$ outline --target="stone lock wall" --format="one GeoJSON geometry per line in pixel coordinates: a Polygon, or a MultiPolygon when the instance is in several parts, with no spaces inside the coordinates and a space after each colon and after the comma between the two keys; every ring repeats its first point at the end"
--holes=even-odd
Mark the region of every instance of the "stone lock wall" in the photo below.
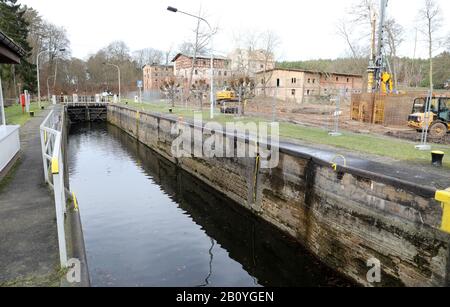
{"type": "MultiPolygon", "coordinates": [[[[328,163],[302,153],[280,148],[280,163],[275,169],[260,169],[255,158],[238,159],[226,158],[191,158],[175,159],[171,153],[171,146],[175,136],[171,134],[171,126],[176,120],[159,115],[141,112],[111,104],[108,108],[108,121],[125,131],[169,160],[278,228],[295,238],[326,264],[364,286],[449,286],[449,248],[450,236],[438,230],[441,221],[442,207],[433,200],[434,191],[408,183],[350,168],[339,168],[335,172],[328,163]],[[370,268],[367,264],[371,258],[381,261],[381,284],[369,284],[366,276],[370,268]]],[[[235,142],[246,142],[237,138],[235,142]]]]}

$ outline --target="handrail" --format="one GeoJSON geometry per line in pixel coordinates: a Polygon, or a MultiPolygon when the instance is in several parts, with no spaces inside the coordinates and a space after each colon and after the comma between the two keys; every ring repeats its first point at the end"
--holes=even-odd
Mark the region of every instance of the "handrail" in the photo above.
{"type": "Polygon", "coordinates": [[[65,236],[65,224],[66,202],[66,193],[64,179],[64,163],[62,158],[63,147],[62,132],[64,128],[64,117],[56,113],[55,110],[51,110],[47,117],[40,126],[40,131],[42,151],[42,156],[44,168],[44,177],[47,184],[53,189],[54,193],[57,224],[59,251],[61,267],[66,268],[68,264],[66,243],[65,236]]]}

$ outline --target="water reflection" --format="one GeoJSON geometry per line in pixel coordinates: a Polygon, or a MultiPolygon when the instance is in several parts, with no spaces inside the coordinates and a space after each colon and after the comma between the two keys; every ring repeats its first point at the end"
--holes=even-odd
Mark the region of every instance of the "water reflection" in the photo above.
{"type": "Polygon", "coordinates": [[[213,190],[189,174],[181,170],[117,128],[106,124],[85,124],[72,127],[69,142],[69,157],[71,188],[77,192],[80,204],[92,282],[94,286],[195,286],[199,287],[224,286],[345,286],[350,284],[325,267],[291,239],[213,190]]]}

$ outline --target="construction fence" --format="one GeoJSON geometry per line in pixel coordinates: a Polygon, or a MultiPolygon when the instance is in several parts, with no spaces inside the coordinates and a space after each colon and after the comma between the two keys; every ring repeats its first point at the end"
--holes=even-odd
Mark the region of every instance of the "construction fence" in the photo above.
{"type": "Polygon", "coordinates": [[[406,94],[398,95],[389,95],[366,93],[352,95],[351,112],[352,120],[387,126],[403,126],[407,125],[409,115],[410,115],[413,108],[413,103],[417,95],[410,95],[406,94]]]}

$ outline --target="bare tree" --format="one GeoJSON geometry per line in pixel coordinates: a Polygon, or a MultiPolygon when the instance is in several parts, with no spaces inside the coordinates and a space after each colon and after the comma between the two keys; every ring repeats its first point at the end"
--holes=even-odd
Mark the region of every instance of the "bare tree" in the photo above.
{"type": "Polygon", "coordinates": [[[424,0],[424,7],[420,11],[419,16],[421,23],[422,27],[420,30],[427,40],[428,45],[429,57],[430,70],[429,71],[430,85],[430,89],[432,93],[434,87],[433,80],[433,59],[434,45],[438,40],[436,34],[442,26],[442,20],[441,11],[439,6],[435,0],[424,0]]]}
{"type": "MultiPolygon", "coordinates": [[[[193,41],[188,41],[183,43],[181,47],[184,51],[188,56],[192,57],[192,62],[191,67],[188,84],[188,89],[192,88],[192,83],[194,71],[195,64],[197,59],[197,56],[201,54],[206,52],[211,39],[217,33],[218,29],[217,27],[211,32],[199,18],[194,31],[195,36],[193,41]]],[[[201,18],[206,18],[202,11],[201,7],[198,14],[201,18]]],[[[211,49],[210,52],[214,52],[211,49]]]]}
{"type": "Polygon", "coordinates": [[[254,80],[253,80],[247,76],[244,76],[231,80],[230,85],[230,87],[234,90],[238,97],[239,101],[239,106],[240,114],[241,116],[245,114],[245,107],[247,103],[248,100],[254,98],[255,96],[255,84],[254,80]]]}
{"type": "Polygon", "coordinates": [[[363,57],[368,51],[372,42],[369,45],[369,39],[372,35],[372,32],[375,26],[377,15],[377,10],[378,6],[376,0],[358,0],[353,3],[346,16],[337,21],[336,26],[337,34],[342,37],[349,48],[352,56],[355,61],[363,57]]]}
{"type": "Polygon", "coordinates": [[[170,99],[172,108],[176,107],[175,106],[175,100],[178,94],[180,89],[180,85],[175,78],[171,78],[170,80],[164,81],[160,88],[161,91],[165,94],[168,99],[170,99]]]}
{"type": "Polygon", "coordinates": [[[24,14],[26,20],[29,25],[28,42],[32,48],[31,59],[31,63],[35,63],[37,54],[43,49],[43,41],[45,37],[45,22],[39,14],[39,12],[34,9],[30,7],[24,6],[25,13],[24,14]]]}
{"type": "Polygon", "coordinates": [[[350,33],[354,31],[351,30],[353,29],[351,25],[347,20],[342,19],[341,18],[336,25],[337,29],[337,34],[341,36],[344,39],[350,50],[353,58],[355,59],[359,57],[359,53],[358,55],[357,50],[356,44],[352,39],[350,33]]]}
{"type": "Polygon", "coordinates": [[[262,34],[261,37],[262,40],[261,51],[263,55],[264,69],[262,73],[262,87],[263,95],[266,96],[266,89],[268,84],[271,80],[273,73],[273,69],[269,69],[270,65],[274,60],[274,55],[276,50],[280,43],[280,40],[278,36],[275,32],[269,30],[262,34]]]}
{"type": "Polygon", "coordinates": [[[210,89],[210,85],[205,81],[207,80],[200,80],[191,86],[191,93],[192,93],[194,98],[195,98],[199,101],[200,109],[201,110],[203,111],[203,100],[208,93],[210,89]]]}
{"type": "Polygon", "coordinates": [[[106,55],[109,61],[121,62],[128,61],[131,59],[130,54],[130,50],[126,43],[122,41],[114,41],[102,50],[106,55]]]}
{"type": "Polygon", "coordinates": [[[394,19],[391,19],[386,22],[386,26],[385,26],[388,39],[387,38],[388,43],[389,51],[392,67],[392,72],[394,76],[394,87],[398,89],[398,77],[399,63],[397,53],[399,46],[403,43],[404,39],[404,30],[402,26],[397,23],[394,19]]]}
{"type": "Polygon", "coordinates": [[[445,44],[446,49],[450,51],[450,33],[447,37],[445,44]]]}
{"type": "Polygon", "coordinates": [[[168,49],[163,52],[165,63],[166,66],[169,65],[171,58],[173,50],[173,45],[171,45],[168,49]]]}
{"type": "Polygon", "coordinates": [[[162,64],[164,60],[164,54],[162,51],[152,48],[147,48],[139,50],[133,52],[133,56],[132,57],[133,59],[136,63],[138,68],[142,68],[144,65],[148,64],[152,65],[153,64],[162,64]]]}
{"type": "Polygon", "coordinates": [[[351,23],[355,24],[368,26],[372,26],[373,17],[377,15],[378,1],[374,0],[357,0],[351,7],[349,11],[349,15],[351,16],[351,23]]]}

